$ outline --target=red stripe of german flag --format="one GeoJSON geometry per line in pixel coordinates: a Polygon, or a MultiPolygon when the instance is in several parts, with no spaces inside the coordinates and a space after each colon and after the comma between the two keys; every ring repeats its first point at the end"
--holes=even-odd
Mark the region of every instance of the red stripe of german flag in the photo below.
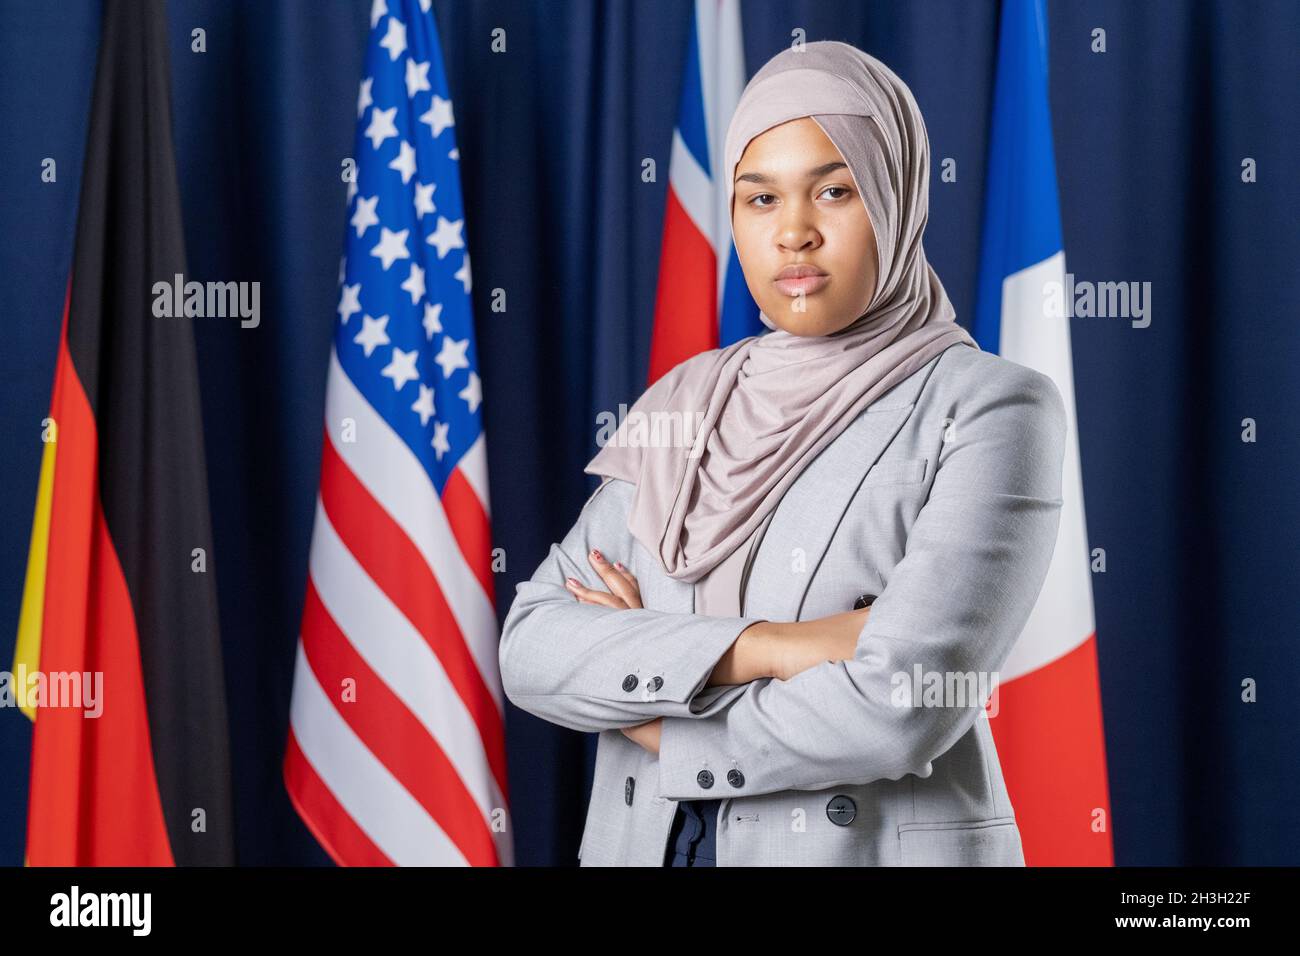
{"type": "Polygon", "coordinates": [[[48,699],[35,709],[28,819],[28,862],[32,865],[218,865],[234,863],[228,734],[196,360],[190,320],[152,315],[153,285],[185,271],[184,239],[171,133],[168,43],[163,0],[105,0],[73,262],[51,403],[55,447],[45,466],[48,493],[39,497],[15,673],[23,663],[45,675],[102,673],[102,711],[97,717],[48,699]]]}

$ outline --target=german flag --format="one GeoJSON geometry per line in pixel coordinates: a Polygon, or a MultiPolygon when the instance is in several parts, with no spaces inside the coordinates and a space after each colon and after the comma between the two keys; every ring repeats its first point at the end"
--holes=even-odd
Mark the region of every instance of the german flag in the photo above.
{"type": "Polygon", "coordinates": [[[27,834],[28,865],[230,865],[234,860],[228,732],[194,339],[190,319],[154,317],[153,287],[185,272],[185,253],[171,130],[168,40],[163,0],[105,0],[75,242],[42,463],[14,673],[24,710],[34,720],[27,834]]]}

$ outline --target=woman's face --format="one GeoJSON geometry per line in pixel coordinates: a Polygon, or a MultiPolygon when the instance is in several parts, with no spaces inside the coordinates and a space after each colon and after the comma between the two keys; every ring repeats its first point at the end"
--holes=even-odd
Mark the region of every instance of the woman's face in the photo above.
{"type": "Polygon", "coordinates": [[[877,247],[872,223],[842,155],[813,119],[805,116],[771,128],[750,141],[737,166],[732,221],[738,256],[749,290],[763,312],[782,330],[800,336],[829,335],[847,326],[866,311],[877,282],[877,247]],[[799,278],[782,278],[782,271],[797,265],[810,266],[818,275],[799,278]]]}

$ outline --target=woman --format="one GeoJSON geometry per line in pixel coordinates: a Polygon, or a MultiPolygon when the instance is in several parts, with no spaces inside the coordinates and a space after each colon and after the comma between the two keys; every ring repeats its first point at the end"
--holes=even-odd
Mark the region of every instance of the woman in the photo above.
{"type": "Polygon", "coordinates": [[[504,628],[499,655],[505,692],[517,706],[562,726],[601,734],[580,857],[582,865],[1024,865],[1020,837],[983,710],[984,699],[1029,615],[1051,560],[1058,524],[1065,420],[1061,397],[1048,377],[979,350],[961,327],[920,243],[928,212],[929,141],[911,91],[880,62],[844,42],[818,42],[774,56],[749,82],[730,123],[725,146],[732,233],[745,278],[769,333],[691,357],[651,385],[585,470],[604,477],[569,533],[518,591],[504,628]],[[700,422],[687,435],[656,425],[700,422]]]}

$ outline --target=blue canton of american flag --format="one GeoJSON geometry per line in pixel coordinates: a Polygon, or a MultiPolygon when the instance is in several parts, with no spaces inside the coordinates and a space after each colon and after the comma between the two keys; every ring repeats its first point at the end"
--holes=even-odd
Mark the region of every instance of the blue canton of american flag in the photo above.
{"type": "Polygon", "coordinates": [[[471,286],[452,106],[431,16],[406,22],[386,12],[387,3],[375,3],[366,72],[358,97],[357,176],[349,185],[349,229],[338,312],[337,353],[344,370],[426,466],[440,492],[454,463],[473,445],[480,431],[481,384],[477,371],[469,294],[471,286]]]}
{"type": "Polygon", "coordinates": [[[357,102],[356,177],[349,185],[347,233],[326,398],[321,474],[283,771],[288,795],[319,842],[339,865],[508,865],[513,862],[506,793],[504,714],[493,591],[487,465],[470,297],[471,282],[452,105],[430,0],[373,0],[365,68],[357,102]]]}

